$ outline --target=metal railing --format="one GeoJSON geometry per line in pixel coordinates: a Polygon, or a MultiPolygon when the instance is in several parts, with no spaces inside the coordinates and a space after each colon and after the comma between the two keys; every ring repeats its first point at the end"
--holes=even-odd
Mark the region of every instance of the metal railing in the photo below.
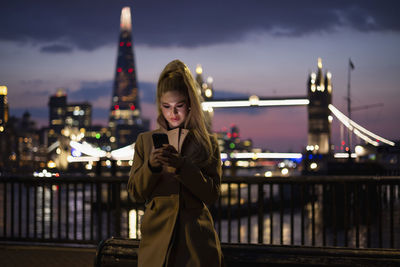
{"type": "MultiPolygon", "coordinates": [[[[216,204],[210,207],[215,222],[215,226],[222,242],[235,243],[255,243],[293,245],[392,248],[400,248],[400,177],[366,177],[300,176],[296,177],[227,177],[223,179],[221,196],[216,204]]],[[[144,207],[143,204],[131,202],[126,190],[127,177],[110,177],[70,176],[46,178],[15,176],[11,177],[0,177],[0,240],[21,241],[86,243],[96,244],[101,240],[113,236],[140,238],[140,222],[144,207]]]]}
{"type": "Polygon", "coordinates": [[[254,243],[289,245],[360,247],[391,248],[400,248],[400,177],[362,177],[302,176],[300,177],[275,178],[253,177],[233,177],[224,179],[225,194],[219,199],[219,203],[213,208],[213,212],[217,230],[223,242],[254,243]]]}

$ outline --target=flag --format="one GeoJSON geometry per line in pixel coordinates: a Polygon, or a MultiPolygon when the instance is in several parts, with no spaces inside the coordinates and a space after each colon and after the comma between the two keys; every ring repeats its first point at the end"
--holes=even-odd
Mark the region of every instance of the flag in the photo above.
{"type": "Polygon", "coordinates": [[[351,59],[349,59],[349,65],[352,70],[355,68],[353,62],[352,63],[351,59]]]}

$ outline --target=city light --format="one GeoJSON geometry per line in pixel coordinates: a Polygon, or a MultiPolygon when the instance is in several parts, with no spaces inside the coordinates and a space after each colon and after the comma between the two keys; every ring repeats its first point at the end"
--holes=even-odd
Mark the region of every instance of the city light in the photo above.
{"type": "Polygon", "coordinates": [[[358,144],[355,148],[355,152],[357,156],[364,156],[366,154],[366,150],[364,149],[365,148],[359,145],[358,144]]]}
{"type": "Polygon", "coordinates": [[[121,30],[127,31],[131,31],[132,27],[131,18],[131,14],[130,7],[126,7],[122,8],[120,23],[121,30]]]}
{"type": "Polygon", "coordinates": [[[7,86],[0,86],[0,95],[7,95],[7,86]]]}
{"type": "MultiPolygon", "coordinates": [[[[315,84],[312,84],[311,87],[311,91],[314,92],[316,91],[316,87],[315,84]]],[[[313,81],[313,80],[312,79],[312,81],[313,81]]]]}
{"type": "Polygon", "coordinates": [[[202,68],[201,64],[197,64],[196,68],[196,72],[198,75],[202,74],[203,71],[202,68]]]}
{"type": "Polygon", "coordinates": [[[67,160],[69,163],[76,162],[90,162],[99,161],[100,159],[99,157],[85,156],[77,157],[69,156],[68,155],[67,160]]]}
{"type": "Polygon", "coordinates": [[[315,83],[316,75],[315,71],[314,73],[313,71],[311,74],[311,80],[312,78],[311,82],[314,83],[315,83]]]}
{"type": "Polygon", "coordinates": [[[207,98],[211,98],[212,96],[212,90],[208,88],[205,90],[205,95],[207,98]]]}
{"type": "Polygon", "coordinates": [[[135,144],[133,144],[116,150],[111,151],[111,157],[116,160],[132,160],[134,154],[134,150],[135,144]]]}
{"type": "Polygon", "coordinates": [[[75,149],[86,155],[94,157],[105,157],[107,153],[99,148],[95,148],[86,142],[83,142],[82,144],[75,141],[70,141],[70,146],[75,149]]]}
{"type": "Polygon", "coordinates": [[[318,68],[321,69],[322,67],[322,59],[320,58],[318,58],[318,68]]]}
{"type": "Polygon", "coordinates": [[[43,178],[45,177],[48,178],[55,176],[55,177],[59,177],[59,173],[54,173],[50,172],[45,169],[44,169],[40,172],[35,171],[33,174],[34,177],[38,177],[43,178]]]}
{"type": "Polygon", "coordinates": [[[49,169],[50,168],[56,168],[56,163],[54,161],[50,160],[47,165],[49,169]]]}
{"type": "Polygon", "coordinates": [[[239,152],[235,152],[230,154],[231,158],[242,159],[252,159],[256,158],[269,159],[300,159],[304,156],[300,153],[257,153],[249,152],[251,153],[239,152]]]}
{"type": "Polygon", "coordinates": [[[375,146],[378,146],[379,144],[377,141],[387,144],[391,146],[395,146],[395,143],[382,137],[375,134],[369,131],[352,120],[350,119],[342,113],[335,107],[331,104],[330,103],[328,107],[331,111],[340,121],[343,124],[352,131],[358,136],[362,139],[371,144],[375,146]],[[354,131],[352,129],[356,128],[354,131]],[[372,137],[373,139],[369,138],[372,137]]]}
{"type": "Polygon", "coordinates": [[[318,164],[314,162],[310,164],[310,169],[314,170],[315,169],[318,167],[318,164]]]}
{"type": "Polygon", "coordinates": [[[255,98],[258,96],[250,96],[252,97],[248,100],[242,100],[220,101],[206,101],[202,103],[203,109],[204,110],[208,110],[209,107],[216,108],[241,107],[260,106],[295,106],[308,105],[310,100],[306,99],[293,99],[271,100],[260,100],[255,98]]]}
{"type": "MultiPolygon", "coordinates": [[[[334,156],[334,158],[347,158],[349,157],[349,153],[335,153],[334,156]]],[[[355,158],[357,157],[356,153],[351,153],[351,158],[355,158]]]]}

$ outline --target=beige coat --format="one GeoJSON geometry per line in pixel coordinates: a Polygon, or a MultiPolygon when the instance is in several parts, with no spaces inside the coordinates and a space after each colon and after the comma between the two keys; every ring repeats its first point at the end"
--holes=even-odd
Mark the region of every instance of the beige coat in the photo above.
{"type": "MultiPolygon", "coordinates": [[[[138,267],[186,266],[195,267],[199,266],[212,267],[220,267],[222,254],[218,237],[215,231],[212,218],[206,205],[213,204],[220,195],[221,163],[217,141],[212,137],[214,158],[210,161],[196,164],[193,162],[198,158],[199,146],[193,141],[194,136],[186,129],[176,129],[168,131],[162,127],[158,130],[140,134],[136,140],[134,160],[128,183],[128,191],[135,201],[141,202],[145,201],[146,210],[141,222],[141,238],[138,255],[138,267]],[[153,148],[152,132],[164,132],[168,134],[169,141],[186,160],[177,175],[170,169],[165,169],[159,173],[153,173],[150,169],[148,163],[150,154],[153,148]]],[[[212,158],[204,153],[203,152],[203,159],[212,158]]]]}

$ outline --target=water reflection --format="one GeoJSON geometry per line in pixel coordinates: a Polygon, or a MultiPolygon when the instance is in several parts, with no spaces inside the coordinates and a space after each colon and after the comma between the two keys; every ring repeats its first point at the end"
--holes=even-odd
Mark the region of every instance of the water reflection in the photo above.
{"type": "Polygon", "coordinates": [[[142,217],[144,213],[143,210],[138,210],[132,209],[130,210],[129,211],[129,223],[128,221],[129,227],[129,238],[132,238],[137,239],[141,237],[140,228],[140,224],[142,217]]]}

